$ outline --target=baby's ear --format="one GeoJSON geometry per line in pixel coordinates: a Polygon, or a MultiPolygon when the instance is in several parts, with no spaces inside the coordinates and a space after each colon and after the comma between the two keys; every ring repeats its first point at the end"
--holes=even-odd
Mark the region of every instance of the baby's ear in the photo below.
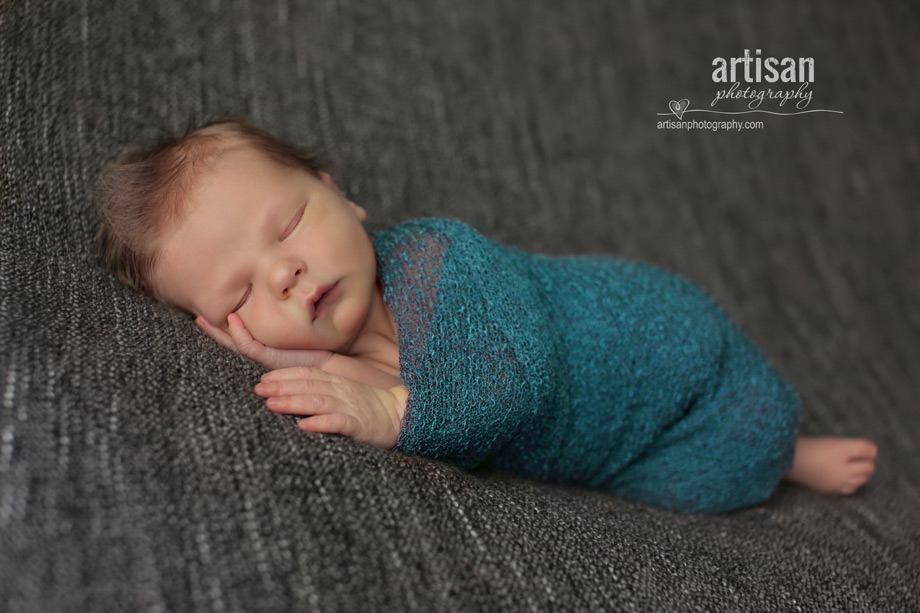
{"type": "Polygon", "coordinates": [[[349,202],[355,212],[357,217],[361,223],[365,222],[367,218],[367,214],[366,210],[362,207],[350,201],[349,202]]]}
{"type": "Polygon", "coordinates": [[[328,173],[324,171],[318,171],[318,175],[321,180],[327,185],[333,188],[340,193],[341,191],[337,185],[328,173]]]}
{"type": "Polygon", "coordinates": [[[355,212],[359,220],[363,223],[367,218],[367,211],[362,207],[357,205],[347,198],[347,197],[332,179],[330,175],[324,171],[319,171],[318,174],[323,182],[334,189],[343,199],[345,199],[355,212]]]}

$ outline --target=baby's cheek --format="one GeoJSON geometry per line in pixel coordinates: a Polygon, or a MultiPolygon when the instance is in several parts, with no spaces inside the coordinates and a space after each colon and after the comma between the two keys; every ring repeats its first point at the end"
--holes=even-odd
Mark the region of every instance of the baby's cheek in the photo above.
{"type": "Polygon", "coordinates": [[[258,320],[254,319],[252,322],[247,324],[253,339],[269,347],[286,348],[284,341],[284,337],[279,326],[258,320]]]}
{"type": "Polygon", "coordinates": [[[262,320],[253,323],[252,335],[254,339],[267,346],[280,349],[309,349],[309,343],[304,334],[303,325],[299,322],[288,319],[280,314],[276,317],[270,318],[266,321],[262,320]]]}
{"type": "Polygon", "coordinates": [[[343,300],[332,313],[331,323],[336,333],[350,339],[359,334],[360,334],[370,315],[370,303],[362,300],[354,299],[343,300]]]}

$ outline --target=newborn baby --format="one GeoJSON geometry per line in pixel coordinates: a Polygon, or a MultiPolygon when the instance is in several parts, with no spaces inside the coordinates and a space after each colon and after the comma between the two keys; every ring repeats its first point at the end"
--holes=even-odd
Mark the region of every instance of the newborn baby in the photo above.
{"type": "Polygon", "coordinates": [[[873,474],[876,445],[863,439],[797,437],[799,396],[715,303],[696,285],[654,266],[603,255],[555,257],[526,253],[490,240],[458,220],[447,218],[414,219],[370,235],[363,227],[367,211],[347,199],[315,157],[239,119],[226,118],[174,139],[132,153],[108,165],[99,185],[104,219],[96,240],[101,257],[134,289],[193,314],[202,330],[218,342],[272,369],[254,389],[273,411],[304,416],[298,427],[311,432],[341,434],[381,447],[549,482],[590,487],[682,512],[721,513],[766,501],[782,477],[825,493],[851,494],[873,474]]]}

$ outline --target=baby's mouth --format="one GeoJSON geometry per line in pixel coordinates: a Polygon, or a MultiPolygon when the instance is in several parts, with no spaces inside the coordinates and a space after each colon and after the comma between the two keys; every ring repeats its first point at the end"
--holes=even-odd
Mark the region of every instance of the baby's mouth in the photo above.
{"type": "Polygon", "coordinates": [[[326,295],[327,294],[323,294],[317,301],[314,306],[314,310],[313,321],[315,321],[319,316],[323,307],[323,301],[326,295]]]}
{"type": "Polygon", "coordinates": [[[314,312],[312,321],[316,321],[324,309],[325,307],[326,298],[336,289],[338,283],[334,283],[330,288],[320,295],[320,296],[316,301],[314,305],[314,312]]]}

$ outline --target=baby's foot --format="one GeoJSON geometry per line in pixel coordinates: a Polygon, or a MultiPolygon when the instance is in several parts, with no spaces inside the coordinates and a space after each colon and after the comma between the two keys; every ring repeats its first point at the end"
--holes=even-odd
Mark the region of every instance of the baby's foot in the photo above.
{"type": "Polygon", "coordinates": [[[833,437],[798,437],[792,469],[784,478],[825,494],[850,495],[866,483],[875,470],[875,461],[878,451],[876,444],[866,439],[833,437]]]}

